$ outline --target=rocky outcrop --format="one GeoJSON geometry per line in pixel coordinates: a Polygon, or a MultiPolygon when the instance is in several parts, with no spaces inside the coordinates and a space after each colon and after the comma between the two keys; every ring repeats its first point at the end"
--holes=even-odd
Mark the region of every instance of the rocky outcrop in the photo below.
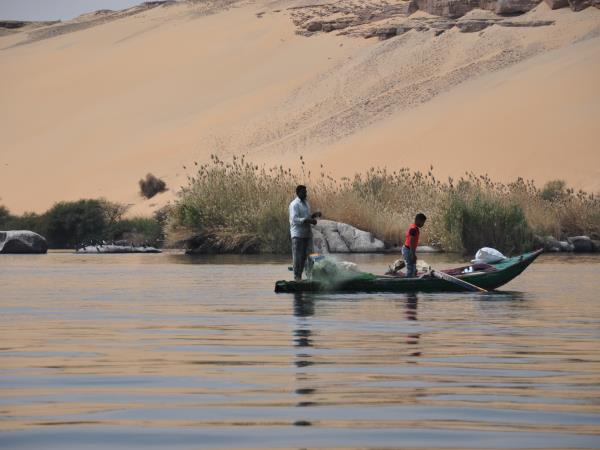
{"type": "Polygon", "coordinates": [[[25,230],[16,230],[12,231],[0,231],[0,254],[42,254],[47,253],[48,248],[47,243],[45,238],[34,232],[25,230]]]}
{"type": "Polygon", "coordinates": [[[371,233],[360,230],[350,225],[343,223],[327,220],[320,220],[313,228],[313,251],[324,254],[331,253],[364,253],[381,252],[385,250],[385,244],[380,240],[375,238],[371,233]]]}
{"type": "Polygon", "coordinates": [[[417,0],[418,9],[433,15],[451,18],[457,18],[462,16],[473,9],[480,7],[480,0],[417,0]]]}
{"type": "Polygon", "coordinates": [[[494,9],[495,13],[501,15],[510,15],[524,13],[529,11],[535,7],[540,3],[540,0],[496,0],[495,2],[494,9]]]}
{"type": "Polygon", "coordinates": [[[568,0],[568,4],[573,11],[577,12],[587,8],[588,7],[593,6],[597,8],[600,8],[600,0],[568,0]]]}
{"type": "Polygon", "coordinates": [[[464,33],[479,32],[493,25],[505,27],[537,27],[554,25],[553,21],[532,20],[528,21],[518,20],[520,21],[500,18],[480,19],[450,19],[438,18],[434,19],[426,18],[409,19],[401,25],[394,27],[390,26],[368,30],[364,34],[365,38],[377,37],[381,40],[387,39],[401,35],[412,30],[422,32],[434,31],[436,36],[454,27],[464,33]]]}
{"type": "MultiPolygon", "coordinates": [[[[478,32],[494,24],[510,27],[526,27],[545,26],[554,23],[549,21],[512,20],[503,16],[513,16],[525,13],[536,7],[543,0],[370,0],[356,3],[350,0],[341,0],[334,3],[317,4],[288,8],[289,13],[300,34],[309,36],[315,33],[336,31],[341,34],[370,37],[378,37],[383,40],[400,35],[412,30],[421,31],[435,30],[436,36],[455,26],[462,32],[478,32]],[[489,11],[492,17],[482,19],[456,20],[477,9],[489,11]],[[437,17],[408,17],[417,10],[423,11],[437,17]]],[[[600,7],[600,0],[545,0],[552,9],[570,6],[575,12],[590,6],[600,7]]]]}

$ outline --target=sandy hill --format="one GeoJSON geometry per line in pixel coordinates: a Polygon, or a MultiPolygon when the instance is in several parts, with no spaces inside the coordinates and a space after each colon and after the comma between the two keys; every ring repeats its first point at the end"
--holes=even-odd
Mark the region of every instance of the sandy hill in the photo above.
{"type": "Polygon", "coordinates": [[[135,205],[131,213],[145,212],[169,199],[192,171],[194,161],[205,162],[213,152],[224,156],[243,153],[258,161],[296,166],[301,154],[313,165],[324,163],[329,170],[342,176],[374,165],[423,169],[433,165],[439,176],[458,175],[467,170],[487,172],[496,179],[533,178],[540,182],[559,177],[578,188],[600,191],[600,10],[593,6],[576,13],[567,8],[552,10],[543,2],[524,14],[501,15],[481,9],[428,13],[429,3],[372,0],[367,2],[344,1],[320,4],[286,1],[249,3],[221,1],[151,2],[129,10],[92,12],[69,22],[29,24],[0,33],[0,202],[17,214],[26,210],[43,211],[55,201],[99,196],[135,205]],[[145,203],[137,194],[137,181],[149,171],[164,179],[172,191],[145,203]]]}

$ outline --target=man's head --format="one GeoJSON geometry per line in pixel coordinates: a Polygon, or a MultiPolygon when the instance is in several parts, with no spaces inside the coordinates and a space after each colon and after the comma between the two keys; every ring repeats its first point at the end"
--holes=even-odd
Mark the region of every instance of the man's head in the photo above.
{"type": "Polygon", "coordinates": [[[296,194],[303,202],[307,197],[307,190],[306,186],[302,185],[298,185],[296,188],[296,194]]]}
{"type": "Polygon", "coordinates": [[[422,213],[418,213],[415,218],[415,223],[419,228],[423,227],[427,219],[425,215],[422,213]]]}

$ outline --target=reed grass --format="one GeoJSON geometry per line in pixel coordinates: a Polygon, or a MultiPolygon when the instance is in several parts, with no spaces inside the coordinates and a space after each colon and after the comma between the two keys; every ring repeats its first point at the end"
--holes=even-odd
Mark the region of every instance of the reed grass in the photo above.
{"type": "Polygon", "coordinates": [[[598,196],[581,191],[575,192],[558,179],[540,189],[531,181],[518,179],[511,183],[497,183],[486,176],[467,173],[459,179],[440,180],[435,176],[433,167],[426,173],[405,169],[390,171],[385,168],[374,168],[347,178],[335,179],[323,168],[316,174],[308,171],[302,158],[297,170],[282,166],[268,168],[251,163],[244,155],[225,161],[213,155],[209,164],[195,165],[196,173],[189,176],[169,214],[167,237],[171,246],[191,239],[205,251],[230,252],[289,252],[289,229],[287,208],[298,184],[308,185],[311,209],[322,211],[324,218],[347,223],[371,232],[390,246],[401,244],[406,230],[417,212],[424,212],[429,218],[422,232],[421,242],[440,246],[447,250],[471,253],[481,246],[492,246],[507,252],[522,251],[532,247],[534,234],[551,235],[559,239],[569,235],[586,234],[596,238],[600,233],[600,200],[598,196]]]}

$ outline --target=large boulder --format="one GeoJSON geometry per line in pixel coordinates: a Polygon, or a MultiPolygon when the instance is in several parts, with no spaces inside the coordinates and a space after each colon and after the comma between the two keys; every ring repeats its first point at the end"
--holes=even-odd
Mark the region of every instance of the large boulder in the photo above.
{"type": "Polygon", "coordinates": [[[385,250],[385,245],[381,240],[377,239],[370,233],[356,228],[348,224],[327,220],[320,220],[313,228],[313,249],[321,253],[363,253],[380,252],[385,250]]]}
{"type": "Polygon", "coordinates": [[[567,0],[544,0],[549,7],[553,10],[563,8],[569,6],[569,1],[567,0]]]}
{"type": "Polygon", "coordinates": [[[417,4],[419,9],[433,15],[454,18],[460,17],[475,8],[480,8],[480,0],[417,0],[417,4]]]}
{"type": "Polygon", "coordinates": [[[47,253],[48,248],[47,243],[45,238],[34,232],[25,230],[14,230],[12,231],[0,231],[0,253],[11,254],[42,254],[47,253]]]}
{"type": "Polygon", "coordinates": [[[524,13],[529,11],[536,7],[540,2],[542,0],[496,0],[494,10],[498,15],[508,15],[524,13]]]}
{"type": "Polygon", "coordinates": [[[593,242],[590,237],[586,236],[575,236],[573,237],[568,237],[567,239],[569,243],[573,246],[573,251],[580,253],[586,253],[593,252],[594,248],[593,242]]]}

